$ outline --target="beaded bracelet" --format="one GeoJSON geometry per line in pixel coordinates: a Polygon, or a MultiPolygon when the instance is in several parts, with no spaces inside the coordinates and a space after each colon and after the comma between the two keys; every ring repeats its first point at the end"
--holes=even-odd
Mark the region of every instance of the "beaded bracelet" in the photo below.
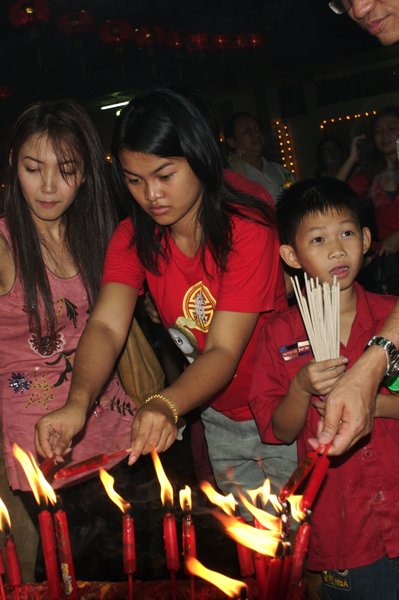
{"type": "Polygon", "coordinates": [[[175,403],[171,400],[161,394],[154,394],[146,399],[144,402],[144,406],[145,405],[151,402],[152,400],[157,399],[161,400],[163,402],[167,405],[171,412],[173,417],[174,423],[176,424],[178,420],[178,415],[175,403]]]}

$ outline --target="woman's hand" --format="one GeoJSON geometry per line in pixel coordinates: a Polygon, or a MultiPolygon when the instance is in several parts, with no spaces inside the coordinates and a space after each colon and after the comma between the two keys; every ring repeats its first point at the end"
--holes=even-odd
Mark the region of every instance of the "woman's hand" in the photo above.
{"type": "Polygon", "coordinates": [[[35,444],[38,454],[44,457],[54,458],[56,462],[60,463],[64,462],[63,456],[71,451],[72,438],[83,429],[86,419],[86,412],[83,407],[67,405],[49,414],[44,416],[36,423],[35,434],[35,444]]]}
{"type": "Polygon", "coordinates": [[[132,425],[132,448],[128,461],[130,465],[134,464],[141,454],[148,454],[154,449],[160,452],[167,450],[175,440],[177,435],[177,428],[174,422],[173,416],[167,405],[160,400],[155,399],[143,406],[137,412],[132,425]]]}

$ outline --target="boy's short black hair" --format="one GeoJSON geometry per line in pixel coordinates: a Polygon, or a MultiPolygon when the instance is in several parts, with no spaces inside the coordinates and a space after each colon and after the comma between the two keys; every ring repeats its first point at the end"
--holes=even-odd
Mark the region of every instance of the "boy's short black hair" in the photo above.
{"type": "Polygon", "coordinates": [[[300,224],[307,215],[319,213],[324,214],[332,210],[340,211],[349,210],[360,226],[360,222],[357,196],[347,184],[337,179],[328,177],[321,177],[303,180],[294,184],[280,195],[278,199],[276,221],[281,243],[294,246],[296,234],[300,224]]]}

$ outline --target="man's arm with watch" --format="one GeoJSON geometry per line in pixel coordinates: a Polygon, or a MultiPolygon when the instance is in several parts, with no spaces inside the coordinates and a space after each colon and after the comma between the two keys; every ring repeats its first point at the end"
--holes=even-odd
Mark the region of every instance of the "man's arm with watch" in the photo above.
{"type": "Polygon", "coordinates": [[[399,300],[379,333],[370,341],[367,349],[355,364],[339,378],[328,395],[325,417],[317,439],[309,440],[315,448],[318,444],[332,443],[329,451],[329,455],[340,455],[350,448],[361,438],[369,433],[372,428],[375,411],[377,391],[381,381],[387,373],[391,377],[399,373],[399,318],[399,300]]]}

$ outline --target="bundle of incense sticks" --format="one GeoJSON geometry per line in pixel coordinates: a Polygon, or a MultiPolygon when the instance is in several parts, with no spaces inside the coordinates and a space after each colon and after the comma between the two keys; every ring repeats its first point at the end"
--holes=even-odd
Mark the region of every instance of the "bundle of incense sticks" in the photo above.
{"type": "Polygon", "coordinates": [[[340,345],[340,316],[339,297],[340,289],[335,276],[331,286],[325,281],[321,286],[317,277],[316,280],[307,277],[305,272],[305,288],[307,298],[303,295],[297,277],[291,278],[298,304],[307,333],[312,350],[316,361],[339,357],[340,345]]]}

